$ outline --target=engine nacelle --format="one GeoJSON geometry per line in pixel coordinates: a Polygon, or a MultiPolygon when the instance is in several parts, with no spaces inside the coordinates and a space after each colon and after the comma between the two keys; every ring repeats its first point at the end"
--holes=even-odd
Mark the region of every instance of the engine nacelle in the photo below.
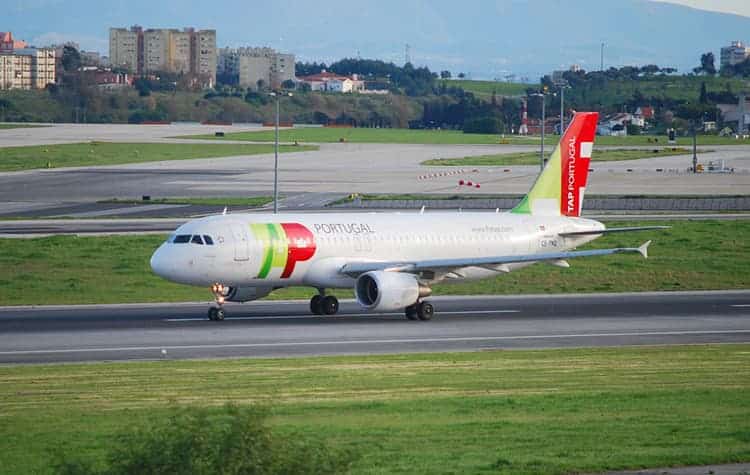
{"type": "Polygon", "coordinates": [[[419,298],[429,295],[431,291],[428,287],[422,286],[414,275],[397,272],[372,271],[361,275],[357,279],[355,285],[355,296],[359,304],[368,310],[379,311],[389,311],[400,310],[416,303],[419,298]]]}
{"type": "Polygon", "coordinates": [[[225,287],[224,292],[223,293],[226,301],[233,302],[245,302],[255,300],[264,297],[270,293],[273,289],[272,287],[225,287]]]}

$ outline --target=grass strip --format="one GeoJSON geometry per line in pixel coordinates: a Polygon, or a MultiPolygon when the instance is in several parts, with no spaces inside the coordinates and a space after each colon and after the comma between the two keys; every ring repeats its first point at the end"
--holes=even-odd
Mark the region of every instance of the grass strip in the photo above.
{"type": "Polygon", "coordinates": [[[34,124],[9,123],[0,123],[0,130],[16,129],[23,128],[36,128],[47,127],[46,125],[34,124]]]}
{"type": "MultiPolygon", "coordinates": [[[[423,161],[421,165],[434,166],[500,166],[523,165],[539,165],[539,152],[519,152],[517,153],[471,156],[460,158],[434,159],[423,161]]],[[[596,149],[592,155],[592,162],[622,161],[691,154],[693,151],[683,148],[659,148],[651,150],[615,149],[596,149]]],[[[700,153],[709,152],[708,150],[701,150],[700,153]]]]}
{"type": "MultiPolygon", "coordinates": [[[[279,130],[279,140],[286,143],[298,142],[327,143],[343,142],[362,143],[423,144],[484,144],[537,145],[540,141],[540,137],[497,134],[467,134],[457,130],[430,130],[383,128],[310,127],[302,127],[279,130]]],[[[600,136],[596,138],[596,145],[617,146],[653,146],[658,147],[668,145],[667,136],[640,135],[623,137],[600,136]]],[[[207,134],[176,137],[189,139],[224,140],[260,142],[272,142],[276,139],[273,129],[231,133],[227,133],[223,137],[207,134]]],[[[707,135],[700,135],[697,140],[698,145],[750,145],[750,140],[740,140],[729,137],[722,137],[707,135]]],[[[692,137],[679,137],[675,143],[680,146],[692,146],[692,137]]],[[[561,138],[557,135],[547,135],[544,142],[549,145],[557,144],[561,138]]]]}
{"type": "Polygon", "coordinates": [[[254,197],[185,197],[163,198],[153,198],[147,201],[139,200],[128,200],[116,199],[100,201],[100,203],[125,204],[136,204],[140,205],[157,204],[191,205],[200,206],[224,206],[247,207],[261,207],[273,201],[273,197],[267,196],[258,196],[254,197]]]}
{"type": "Polygon", "coordinates": [[[57,450],[101,458],[117,432],[166,416],[174,405],[216,407],[228,402],[240,405],[254,403],[271,406],[273,428],[283,434],[311,437],[359,455],[352,473],[479,473],[540,474],[587,473],[618,469],[739,462],[750,460],[750,345],[728,345],[610,348],[279,359],[187,361],[0,366],[0,462],[4,474],[49,473],[50,458],[57,450]]]}
{"type": "MultiPolygon", "coordinates": [[[[89,142],[85,143],[0,148],[0,171],[14,171],[47,168],[112,165],[160,161],[252,155],[273,153],[274,149],[272,145],[254,144],[190,144],[89,142]]],[[[315,146],[280,146],[280,152],[298,152],[316,150],[315,146]]]]}
{"type": "MultiPolygon", "coordinates": [[[[598,239],[586,248],[631,247],[650,239],[654,241],[649,250],[650,259],[620,255],[586,259],[572,260],[570,270],[539,264],[508,274],[484,280],[434,286],[435,295],[559,293],[564,292],[604,292],[737,289],[747,288],[750,282],[750,220],[719,221],[617,222],[614,226],[667,224],[673,227],[669,230],[644,232],[635,234],[613,234],[598,239]]],[[[61,236],[33,239],[0,239],[0,266],[5,271],[0,277],[0,305],[167,302],[211,300],[208,290],[170,283],[152,274],[149,265],[150,256],[166,236],[154,235],[87,237],[61,236]]],[[[288,288],[271,293],[271,299],[308,298],[315,292],[307,288],[288,288]]],[[[349,297],[352,291],[337,291],[336,296],[349,297]]]]}

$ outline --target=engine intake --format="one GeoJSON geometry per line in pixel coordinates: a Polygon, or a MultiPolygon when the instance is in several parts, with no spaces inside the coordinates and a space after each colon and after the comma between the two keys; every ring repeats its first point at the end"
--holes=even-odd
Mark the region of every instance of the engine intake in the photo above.
{"type": "Polygon", "coordinates": [[[359,304],[368,310],[379,311],[390,311],[402,309],[416,303],[420,297],[431,295],[431,289],[421,284],[414,275],[397,272],[372,271],[358,276],[355,285],[355,296],[359,304]]]}

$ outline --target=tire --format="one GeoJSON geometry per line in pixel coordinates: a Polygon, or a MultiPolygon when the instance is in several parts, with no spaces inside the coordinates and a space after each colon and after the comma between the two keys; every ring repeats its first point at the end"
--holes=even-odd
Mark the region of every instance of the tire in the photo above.
{"type": "Polygon", "coordinates": [[[334,315],[338,312],[339,308],[339,302],[335,296],[330,295],[323,297],[322,302],[321,309],[322,307],[322,312],[326,315],[334,315]]]}
{"type": "Polygon", "coordinates": [[[408,320],[418,320],[417,311],[417,304],[415,304],[405,308],[405,315],[408,320]]]}
{"type": "Polygon", "coordinates": [[[428,321],[432,319],[434,315],[434,309],[433,305],[428,302],[422,302],[417,305],[417,317],[422,321],[428,321]]]}
{"type": "Polygon", "coordinates": [[[318,294],[311,298],[310,303],[310,310],[312,314],[317,315],[323,315],[322,304],[323,296],[318,294]]]}
{"type": "Polygon", "coordinates": [[[225,312],[223,309],[219,308],[220,309],[216,309],[215,316],[215,320],[218,321],[223,321],[225,318],[225,312]]]}
{"type": "Polygon", "coordinates": [[[212,321],[216,320],[216,308],[211,307],[211,308],[208,309],[208,318],[211,322],[212,321]]]}

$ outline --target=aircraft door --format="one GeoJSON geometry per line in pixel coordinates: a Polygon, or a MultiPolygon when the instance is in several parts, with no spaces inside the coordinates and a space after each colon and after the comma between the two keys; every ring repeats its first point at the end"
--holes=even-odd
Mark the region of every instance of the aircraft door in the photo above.
{"type": "Polygon", "coordinates": [[[231,223],[231,227],[234,244],[234,261],[245,261],[249,260],[249,241],[246,227],[241,223],[231,223]]]}

